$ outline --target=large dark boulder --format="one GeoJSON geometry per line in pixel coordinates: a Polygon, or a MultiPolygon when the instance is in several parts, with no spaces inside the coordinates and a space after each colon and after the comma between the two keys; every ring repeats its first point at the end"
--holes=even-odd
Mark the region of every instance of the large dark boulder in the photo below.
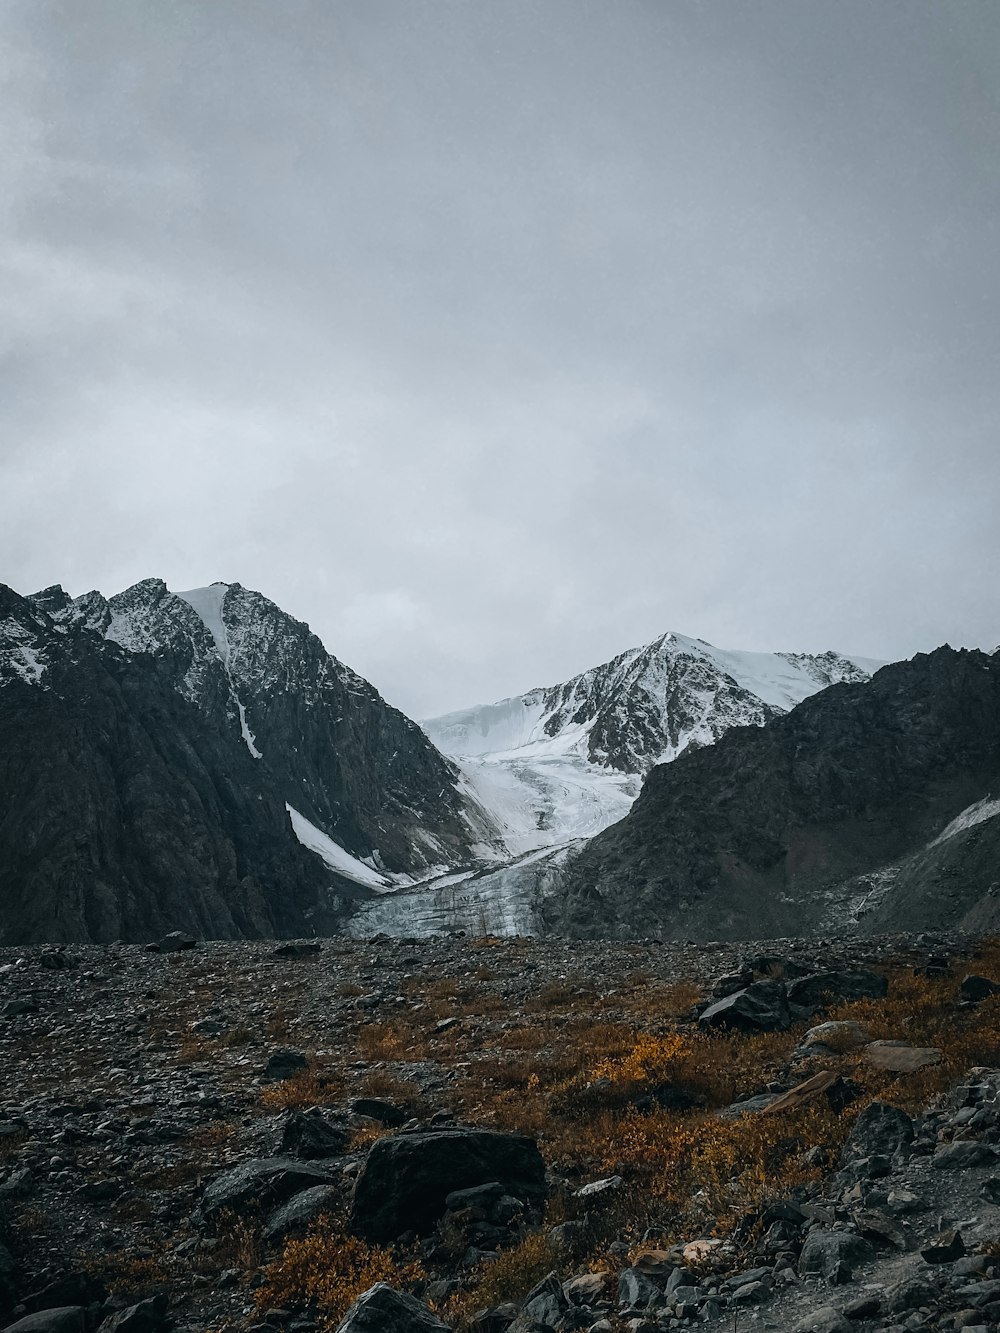
{"type": "Polygon", "coordinates": [[[159,1293],[111,1315],[101,1323],[99,1333],[159,1333],[168,1323],[169,1302],[166,1293],[159,1293]]]}
{"type": "Polygon", "coordinates": [[[320,1114],[292,1112],[285,1122],[282,1133],[281,1150],[283,1154],[305,1159],[320,1159],[338,1156],[345,1151],[349,1138],[349,1131],[345,1125],[332,1123],[320,1114]]]}
{"type": "Polygon", "coordinates": [[[889,1158],[903,1146],[913,1141],[914,1127],[911,1119],[902,1109],[874,1100],[859,1116],[841,1152],[841,1165],[878,1155],[889,1158]]]}
{"type": "Polygon", "coordinates": [[[201,1224],[208,1223],[225,1211],[240,1213],[252,1208],[273,1209],[303,1191],[317,1186],[333,1184],[333,1178],[326,1172],[310,1164],[288,1158],[263,1158],[250,1160],[223,1173],[210,1182],[204,1193],[196,1217],[201,1224]]]}
{"type": "Polygon", "coordinates": [[[68,1306],[39,1311],[25,1316],[6,1328],[3,1333],[86,1333],[87,1327],[86,1308],[79,1306],[68,1306]]]}
{"type": "Polygon", "coordinates": [[[822,1229],[815,1229],[808,1234],[799,1258],[798,1269],[800,1275],[817,1275],[827,1278],[833,1277],[842,1263],[848,1270],[872,1257],[874,1252],[871,1245],[860,1236],[854,1233],[822,1229]]]}
{"type": "Polygon", "coordinates": [[[291,1233],[305,1231],[320,1217],[334,1209],[339,1192],[332,1186],[319,1185],[296,1194],[273,1212],[266,1222],[263,1233],[266,1240],[275,1241],[283,1238],[291,1233]]]}
{"type": "Polygon", "coordinates": [[[415,1297],[398,1291],[385,1283],[378,1283],[358,1298],[337,1328],[336,1333],[449,1333],[449,1328],[415,1297]]]}
{"type": "Polygon", "coordinates": [[[856,969],[825,972],[798,978],[791,982],[788,988],[788,1001],[793,1006],[814,1011],[832,1002],[845,1002],[863,999],[886,997],[888,989],[887,977],[866,969],[856,969]]]}
{"type": "Polygon", "coordinates": [[[542,1205],[546,1193],[544,1164],[534,1139],[489,1130],[461,1128],[420,1132],[381,1139],[373,1145],[357,1180],[351,1205],[350,1222],[352,1231],[374,1241],[389,1241],[410,1230],[426,1235],[445,1212],[449,1193],[494,1181],[501,1184],[505,1192],[532,1208],[542,1205]]]}
{"type": "Polygon", "coordinates": [[[705,1028],[731,1028],[748,1032],[771,1031],[784,1031],[791,1025],[786,988],[783,982],[773,980],[761,980],[710,1005],[699,1017],[699,1025],[705,1028]]]}

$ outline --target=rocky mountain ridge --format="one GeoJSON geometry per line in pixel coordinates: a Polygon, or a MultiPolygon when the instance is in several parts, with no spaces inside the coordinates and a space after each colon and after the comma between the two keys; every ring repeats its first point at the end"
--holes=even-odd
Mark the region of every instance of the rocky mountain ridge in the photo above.
{"type": "Polygon", "coordinates": [[[1,938],[8,941],[141,938],[172,925],[223,937],[332,929],[331,897],[369,893],[500,855],[489,819],[459,787],[455,770],[414,723],[387,705],[370,685],[328,653],[317,637],[263,596],[232,583],[176,595],[159,579],[148,579],[109,599],[95,592],[73,600],[58,586],[26,599],[4,588],[0,605],[0,726],[4,738],[2,856],[5,907],[1,938]],[[268,901],[237,907],[242,885],[268,901]]]}
{"type": "Polygon", "coordinates": [[[791,920],[799,930],[875,929],[905,919],[913,929],[943,923],[983,929],[1000,921],[997,857],[1000,844],[1000,659],[980,652],[944,648],[880,670],[868,683],[840,683],[761,728],[734,728],[710,750],[693,751],[652,771],[629,817],[585,846],[565,867],[561,921],[568,933],[630,935],[641,921],[642,933],[733,938],[765,929],[776,934],[791,920]]]}

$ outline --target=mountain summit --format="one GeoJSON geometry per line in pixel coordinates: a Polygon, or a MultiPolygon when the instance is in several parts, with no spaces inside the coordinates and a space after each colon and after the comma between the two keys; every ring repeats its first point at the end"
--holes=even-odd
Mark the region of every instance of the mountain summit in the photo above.
{"type": "Polygon", "coordinates": [[[4,867],[4,909],[0,941],[139,939],[163,927],[222,937],[298,933],[330,928],[332,899],[389,889],[502,855],[488,819],[460,785],[458,773],[415,724],[384,702],[373,687],[330,654],[310,630],[260,594],[232,582],[175,594],[159,579],[147,579],[108,599],[95,591],[73,600],[57,585],[28,598],[0,589],[0,796],[5,815],[0,833],[0,862],[4,867]]]}
{"type": "Polygon", "coordinates": [[[505,830],[509,848],[514,854],[596,833],[625,816],[650,769],[690,749],[710,744],[735,726],[760,726],[832,683],[865,681],[882,663],[838,654],[755,653],[718,649],[705,641],[670,632],[642,647],[625,652],[558,685],[426,720],[422,725],[437,747],[460,763],[470,787],[505,830]]]}

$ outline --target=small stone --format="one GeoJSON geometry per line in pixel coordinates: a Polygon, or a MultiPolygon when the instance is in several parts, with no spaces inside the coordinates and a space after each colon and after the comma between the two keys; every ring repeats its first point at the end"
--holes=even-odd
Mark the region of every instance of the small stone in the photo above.
{"type": "Polygon", "coordinates": [[[591,1199],[603,1195],[607,1195],[619,1192],[624,1185],[624,1179],[617,1175],[590,1182],[578,1189],[575,1193],[575,1197],[579,1199],[591,1199]]]}
{"type": "Polygon", "coordinates": [[[852,1327],[849,1321],[832,1306],[824,1306],[810,1313],[793,1326],[792,1333],[852,1333],[852,1327]]]}
{"type": "Polygon", "coordinates": [[[846,1306],[843,1313],[847,1319],[856,1320],[864,1320],[874,1318],[879,1314],[881,1307],[881,1296],[874,1294],[868,1294],[857,1298],[846,1306]]]}
{"type": "Polygon", "coordinates": [[[766,1301],[770,1295],[770,1287],[762,1281],[753,1281],[736,1288],[732,1295],[732,1300],[735,1305],[748,1304],[760,1304],[766,1301]]]}

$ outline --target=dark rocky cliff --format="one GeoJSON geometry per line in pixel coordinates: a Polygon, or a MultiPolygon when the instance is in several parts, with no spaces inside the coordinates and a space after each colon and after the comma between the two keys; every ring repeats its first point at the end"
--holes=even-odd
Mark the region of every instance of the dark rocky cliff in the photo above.
{"type": "Polygon", "coordinates": [[[931,846],[951,820],[974,803],[1000,793],[1000,658],[943,648],[879,671],[869,683],[835,685],[760,728],[736,728],[714,745],[653,769],[629,817],[594,839],[567,868],[558,929],[584,936],[749,938],[828,930],[973,921],[980,927],[992,920],[990,885],[1000,878],[996,857],[999,820],[988,820],[931,846]]]}
{"type": "Polygon", "coordinates": [[[142,940],[174,928],[219,938],[295,935],[332,926],[326,903],[330,875],[294,838],[281,794],[245,748],[237,731],[206,724],[205,714],[174,689],[182,659],[168,647],[158,654],[132,654],[103,639],[83,621],[57,622],[36,605],[0,585],[0,881],[0,942],[142,940]]]}

